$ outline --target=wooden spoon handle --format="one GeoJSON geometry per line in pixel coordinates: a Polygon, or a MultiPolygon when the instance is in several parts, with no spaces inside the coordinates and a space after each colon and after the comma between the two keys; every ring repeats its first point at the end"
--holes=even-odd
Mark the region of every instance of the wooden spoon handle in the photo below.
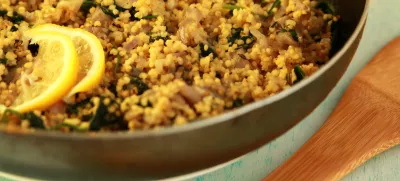
{"type": "MultiPolygon", "coordinates": [[[[372,82],[370,80],[371,73],[382,69],[375,68],[363,72],[353,80],[340,102],[331,116],[315,135],[286,162],[274,171],[267,177],[262,180],[267,181],[273,180],[280,181],[300,180],[311,181],[338,180],[369,159],[378,154],[400,143],[400,103],[393,98],[390,93],[383,91],[372,82]]],[[[379,61],[386,61],[387,58],[393,58],[394,49],[389,49],[392,54],[384,53],[379,53],[375,59],[375,65],[379,61]]],[[[400,39],[396,39],[396,44],[397,50],[400,46],[400,39]]],[[[400,64],[400,59],[397,60],[398,64],[400,64]]],[[[384,50],[389,50],[387,46],[384,50]]]]}

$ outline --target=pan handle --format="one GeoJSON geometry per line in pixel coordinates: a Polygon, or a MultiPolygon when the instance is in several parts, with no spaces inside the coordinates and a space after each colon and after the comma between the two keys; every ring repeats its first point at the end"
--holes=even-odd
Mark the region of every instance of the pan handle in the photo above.
{"type": "MultiPolygon", "coordinates": [[[[352,82],[333,113],[326,122],[315,135],[286,162],[262,180],[265,181],[312,181],[339,180],[356,168],[374,156],[400,143],[400,103],[392,97],[369,82],[371,74],[371,70],[367,70],[360,73],[352,82]]],[[[400,39],[397,39],[397,45],[400,45],[400,39]]],[[[384,55],[382,52],[378,57],[384,55]]],[[[375,66],[379,62],[375,61],[375,66]]]]}
{"type": "Polygon", "coordinates": [[[365,90],[363,83],[357,81],[351,85],[332,115],[316,134],[285,163],[274,171],[262,181],[270,181],[274,180],[278,181],[305,180],[310,181],[339,180],[360,165],[374,156],[400,143],[399,133],[400,129],[399,122],[400,118],[399,109],[392,109],[393,107],[400,107],[396,104],[392,105],[387,104],[387,101],[377,100],[378,99],[389,99],[382,96],[378,98],[376,92],[365,90]],[[375,98],[374,105],[367,101],[375,98]],[[363,90],[363,95],[357,94],[358,90],[363,90]],[[368,98],[360,96],[368,96],[368,98]]]}

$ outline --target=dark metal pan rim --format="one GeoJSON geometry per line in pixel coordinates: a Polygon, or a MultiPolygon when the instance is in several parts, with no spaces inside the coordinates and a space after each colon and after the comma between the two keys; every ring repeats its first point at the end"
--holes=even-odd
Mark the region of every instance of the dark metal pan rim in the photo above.
{"type": "Polygon", "coordinates": [[[364,9],[364,11],[356,28],[348,40],[344,45],[327,63],[311,76],[295,85],[275,95],[246,105],[240,108],[212,117],[177,127],[169,127],[158,130],[141,131],[131,132],[127,131],[113,132],[99,132],[92,135],[89,133],[71,133],[55,132],[40,130],[36,130],[32,132],[20,131],[22,132],[7,132],[4,127],[0,129],[0,136],[6,134],[21,134],[26,136],[41,137],[52,137],[58,139],[68,140],[72,139],[97,140],[132,139],[150,137],[157,137],[177,134],[207,127],[227,121],[234,119],[237,117],[278,101],[290,95],[306,86],[315,80],[323,74],[335,64],[341,58],[354,42],[356,40],[357,36],[362,30],[366,22],[370,1],[371,0],[367,0],[364,9]]]}

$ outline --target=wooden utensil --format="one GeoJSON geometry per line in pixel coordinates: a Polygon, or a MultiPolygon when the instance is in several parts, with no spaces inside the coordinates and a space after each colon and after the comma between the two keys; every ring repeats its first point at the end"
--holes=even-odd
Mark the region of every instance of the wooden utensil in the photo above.
{"type": "Polygon", "coordinates": [[[315,135],[286,162],[262,180],[267,181],[273,180],[280,181],[312,181],[339,180],[357,167],[374,156],[399,144],[400,144],[400,36],[381,50],[365,68],[357,75],[348,88],[343,97],[330,117],[315,135]]]}

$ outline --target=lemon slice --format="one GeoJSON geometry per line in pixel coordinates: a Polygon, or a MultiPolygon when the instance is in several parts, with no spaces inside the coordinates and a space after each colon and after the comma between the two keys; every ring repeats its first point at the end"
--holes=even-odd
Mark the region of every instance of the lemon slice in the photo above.
{"type": "Polygon", "coordinates": [[[70,36],[75,46],[78,56],[80,66],[78,72],[78,78],[76,86],[70,91],[66,97],[67,98],[77,93],[82,92],[86,92],[91,90],[97,87],[101,82],[103,76],[105,72],[105,54],[102,46],[100,41],[91,33],[79,28],[75,29],[52,24],[43,24],[45,25],[40,25],[33,28],[33,31],[41,31],[56,32],[64,34],[70,36]]]}
{"type": "Polygon", "coordinates": [[[20,82],[21,80],[21,89],[13,104],[13,109],[22,113],[37,110],[42,110],[47,108],[63,98],[73,88],[76,83],[79,65],[77,54],[73,43],[69,37],[60,33],[54,32],[50,33],[27,31],[24,34],[24,40],[30,40],[32,44],[38,44],[39,48],[37,56],[34,58],[33,65],[30,69],[21,73],[20,82]]]}

